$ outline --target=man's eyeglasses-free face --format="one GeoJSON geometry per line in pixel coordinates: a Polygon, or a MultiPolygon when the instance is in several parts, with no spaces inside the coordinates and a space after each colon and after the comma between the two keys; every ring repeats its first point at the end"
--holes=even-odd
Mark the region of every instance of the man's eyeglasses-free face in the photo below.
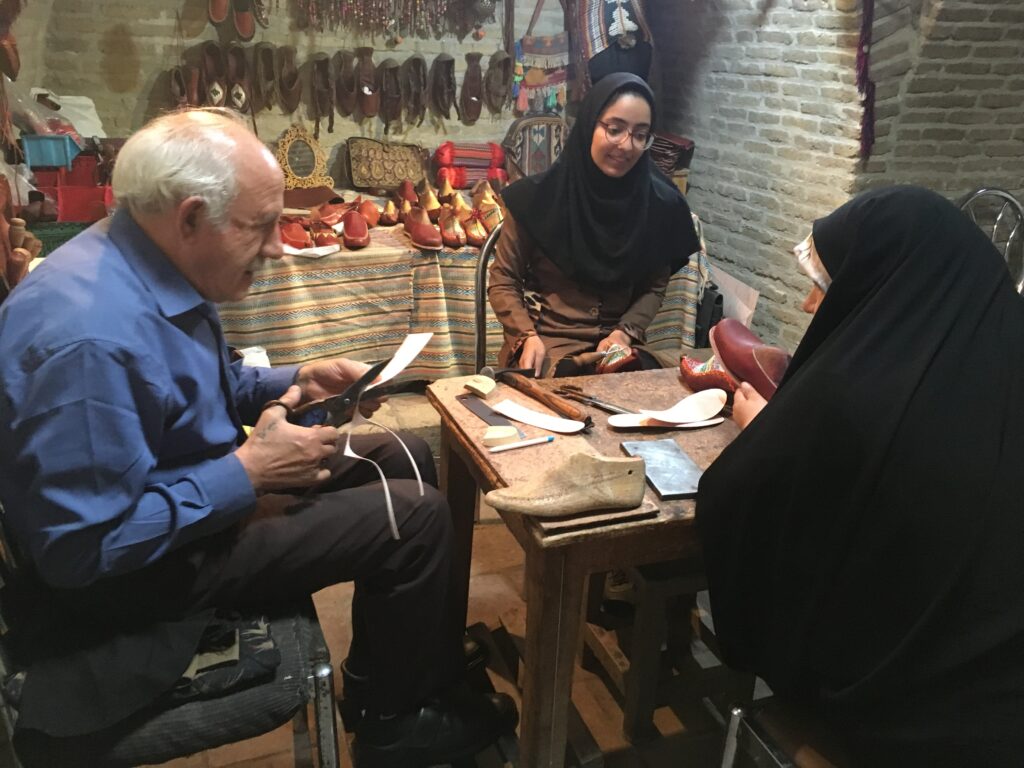
{"type": "Polygon", "coordinates": [[[643,151],[648,150],[653,143],[654,137],[650,130],[645,128],[633,131],[622,125],[598,121],[599,125],[603,128],[606,138],[611,144],[618,145],[623,143],[628,137],[632,142],[633,146],[643,151]]]}

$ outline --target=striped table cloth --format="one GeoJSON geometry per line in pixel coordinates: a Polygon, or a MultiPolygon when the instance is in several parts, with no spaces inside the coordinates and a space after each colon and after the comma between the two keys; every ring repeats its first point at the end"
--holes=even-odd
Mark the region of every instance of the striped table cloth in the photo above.
{"type": "MultiPolygon", "coordinates": [[[[265,263],[256,276],[249,294],[243,301],[220,304],[219,310],[227,343],[235,347],[263,346],[274,366],[342,356],[373,363],[391,357],[408,333],[431,331],[435,337],[403,373],[400,379],[435,379],[473,373],[475,328],[474,311],[474,279],[479,250],[468,248],[457,251],[422,252],[414,248],[398,229],[374,228],[370,247],[356,251],[343,251],[318,259],[289,256],[265,263]]],[[[678,357],[687,320],[696,307],[689,281],[677,274],[670,283],[662,309],[648,330],[648,345],[671,359],[678,357]]],[[[501,344],[501,327],[488,306],[488,362],[494,363],[501,344]]]]}

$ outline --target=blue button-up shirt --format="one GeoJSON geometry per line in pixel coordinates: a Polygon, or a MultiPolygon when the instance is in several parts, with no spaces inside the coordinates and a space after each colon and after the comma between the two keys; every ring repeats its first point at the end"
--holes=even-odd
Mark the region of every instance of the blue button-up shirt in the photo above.
{"type": "Polygon", "coordinates": [[[155,561],[174,548],[220,530],[243,518],[255,505],[255,492],[234,452],[239,442],[240,422],[254,423],[264,402],[279,396],[292,381],[296,368],[260,369],[229,365],[215,308],[202,298],[124,210],[81,234],[48,257],[0,306],[0,495],[11,531],[46,583],[61,587],[81,587],[107,575],[128,573],[155,561]]]}

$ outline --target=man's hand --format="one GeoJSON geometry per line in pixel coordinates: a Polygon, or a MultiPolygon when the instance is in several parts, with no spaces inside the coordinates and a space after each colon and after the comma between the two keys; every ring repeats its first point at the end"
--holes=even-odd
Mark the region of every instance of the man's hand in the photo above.
{"type": "Polygon", "coordinates": [[[523,343],[522,350],[518,359],[518,366],[522,368],[533,368],[537,379],[541,376],[542,368],[546,354],[545,346],[542,340],[536,336],[528,336],[523,343]]]}
{"type": "Polygon", "coordinates": [[[748,382],[742,382],[734,394],[734,398],[732,412],[734,420],[741,429],[746,428],[768,403],[748,382]]]}
{"type": "MultiPolygon", "coordinates": [[[[318,400],[341,393],[351,384],[360,378],[371,366],[365,363],[343,358],[337,358],[329,360],[316,362],[300,367],[295,383],[302,389],[302,402],[318,400]]],[[[360,413],[365,417],[371,416],[387,399],[386,397],[374,398],[372,390],[360,400],[360,413]]]]}
{"type": "MultiPolygon", "coordinates": [[[[326,466],[331,457],[338,451],[337,444],[339,437],[337,430],[330,426],[302,427],[287,423],[285,408],[273,407],[262,413],[250,436],[235,452],[256,491],[265,491],[304,487],[330,479],[331,473],[326,466]]],[[[301,400],[300,387],[292,385],[279,400],[291,407],[297,406],[301,400]]]]}
{"type": "Polygon", "coordinates": [[[632,340],[623,330],[616,329],[598,343],[596,350],[599,352],[603,352],[616,344],[625,350],[625,356],[630,355],[632,340]]]}

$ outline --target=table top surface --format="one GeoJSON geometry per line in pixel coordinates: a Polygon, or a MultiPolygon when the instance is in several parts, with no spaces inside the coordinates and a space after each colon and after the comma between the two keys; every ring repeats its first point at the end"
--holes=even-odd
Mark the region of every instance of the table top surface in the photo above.
{"type": "MultiPolygon", "coordinates": [[[[442,425],[464,457],[475,466],[483,490],[514,485],[556,467],[576,452],[621,457],[623,441],[671,438],[704,470],[736,436],[740,430],[729,417],[718,426],[696,429],[615,429],[608,426],[608,414],[588,406],[580,405],[594,420],[592,432],[556,436],[554,442],[493,454],[482,445],[482,437],[487,425],[454,398],[466,392],[464,385],[469,377],[455,377],[434,382],[427,389],[428,397],[441,416],[442,425]]],[[[640,372],[589,376],[540,381],[541,385],[552,389],[563,384],[575,384],[588,394],[631,409],[660,409],[669,407],[691,393],[682,380],[676,368],[640,372]]],[[[597,534],[607,537],[643,528],[692,525],[695,506],[694,500],[663,501],[648,487],[641,510],[647,509],[650,513],[639,518],[608,516],[607,521],[585,527],[544,530],[538,521],[533,521],[534,534],[543,540],[543,546],[557,546],[597,534]]],[[[503,384],[499,385],[487,400],[493,404],[507,398],[538,411],[551,413],[544,405],[503,384]]],[[[527,425],[520,425],[528,438],[551,434],[543,430],[527,425]]]]}

